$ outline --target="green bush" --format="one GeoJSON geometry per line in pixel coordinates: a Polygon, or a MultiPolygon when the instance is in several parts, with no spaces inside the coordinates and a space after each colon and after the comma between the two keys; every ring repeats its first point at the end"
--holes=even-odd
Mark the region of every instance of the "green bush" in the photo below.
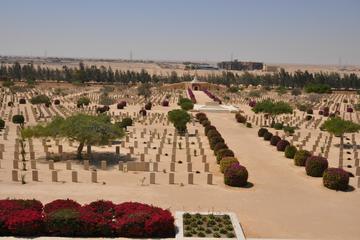
{"type": "Polygon", "coordinates": [[[209,144],[211,149],[214,150],[215,145],[220,142],[225,142],[225,140],[220,136],[215,136],[209,139],[209,144]]]}
{"type": "Polygon", "coordinates": [[[45,220],[47,231],[52,234],[50,235],[60,236],[64,236],[71,237],[79,235],[81,231],[82,226],[80,218],[80,215],[78,211],[73,209],[61,209],[51,213],[46,216],[45,220]]]}
{"type": "Polygon", "coordinates": [[[247,169],[243,166],[237,163],[234,163],[231,165],[225,170],[224,175],[224,183],[227,185],[237,187],[243,187],[247,185],[248,173],[247,169]]]}
{"type": "Polygon", "coordinates": [[[127,128],[128,126],[132,126],[133,122],[133,120],[129,117],[127,117],[123,119],[122,120],[121,122],[117,122],[117,125],[121,128],[127,128]]]}
{"type": "Polygon", "coordinates": [[[326,187],[330,189],[343,191],[347,190],[349,183],[349,173],[344,170],[340,168],[329,168],[323,172],[323,185],[326,187]]]}
{"type": "Polygon", "coordinates": [[[186,98],[180,98],[179,103],[178,101],[178,106],[179,104],[181,108],[186,111],[193,109],[194,105],[193,103],[190,99],[186,98]]]}
{"type": "Polygon", "coordinates": [[[311,156],[311,153],[309,151],[305,150],[299,150],[295,153],[294,158],[294,164],[297,166],[305,166],[305,165],[307,158],[311,156]]]}
{"type": "Polygon", "coordinates": [[[0,118],[0,129],[3,129],[5,126],[5,121],[4,120],[0,118]]]}
{"type": "Polygon", "coordinates": [[[12,118],[12,122],[16,124],[22,124],[26,121],[25,120],[23,115],[14,115],[12,118]]]}
{"type": "Polygon", "coordinates": [[[29,101],[33,104],[49,104],[50,106],[51,102],[48,96],[44,95],[37,95],[39,96],[35,96],[29,101]]]}
{"type": "Polygon", "coordinates": [[[232,157],[225,157],[221,159],[220,164],[220,169],[223,174],[227,168],[234,163],[238,163],[240,162],[236,159],[238,158],[232,157]]]}
{"type": "Polygon", "coordinates": [[[283,129],[283,124],[281,123],[275,123],[273,127],[277,130],[279,130],[283,129]]]}
{"type": "Polygon", "coordinates": [[[252,124],[250,122],[246,122],[246,127],[248,128],[252,128],[252,124]]]}
{"type": "Polygon", "coordinates": [[[89,105],[91,101],[90,100],[88,97],[80,97],[77,102],[77,105],[78,107],[87,106],[89,105]]]}
{"type": "Polygon", "coordinates": [[[224,142],[220,142],[216,144],[214,148],[214,151],[215,155],[217,154],[219,150],[224,149],[228,149],[228,147],[224,142]]]}
{"type": "Polygon", "coordinates": [[[272,133],[267,131],[268,132],[265,132],[264,136],[263,134],[263,139],[266,141],[270,141],[270,140],[273,136],[273,134],[272,133]]]}
{"type": "Polygon", "coordinates": [[[285,152],[285,157],[288,158],[293,159],[297,151],[297,148],[296,147],[292,145],[288,145],[287,147],[286,145],[285,152]]]}
{"type": "Polygon", "coordinates": [[[227,157],[234,157],[234,152],[232,150],[228,149],[222,149],[218,151],[216,157],[218,165],[222,159],[222,158],[227,157]]]}
{"type": "Polygon", "coordinates": [[[307,175],[314,177],[322,177],[324,172],[328,167],[328,163],[327,159],[319,156],[311,156],[306,160],[305,167],[307,175]]]}
{"type": "Polygon", "coordinates": [[[269,131],[265,128],[260,128],[258,131],[258,137],[263,137],[266,132],[267,132],[269,131]]]}

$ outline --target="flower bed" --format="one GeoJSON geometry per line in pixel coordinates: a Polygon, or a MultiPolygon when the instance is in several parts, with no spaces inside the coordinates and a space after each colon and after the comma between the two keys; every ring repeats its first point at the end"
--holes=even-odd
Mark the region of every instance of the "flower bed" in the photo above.
{"type": "Polygon", "coordinates": [[[205,93],[205,94],[216,102],[218,102],[220,104],[223,102],[216,96],[212,94],[209,90],[206,89],[202,91],[205,93]]]}
{"type": "Polygon", "coordinates": [[[195,96],[193,92],[189,87],[188,90],[188,94],[191,100],[195,105],[197,101],[196,100],[195,96]]]}
{"type": "Polygon", "coordinates": [[[204,215],[199,213],[195,214],[185,213],[183,215],[184,237],[191,237],[214,238],[234,238],[236,237],[234,229],[229,215],[216,215],[212,214],[204,215]]]}
{"type": "Polygon", "coordinates": [[[120,204],[115,204],[110,201],[105,201],[101,200],[82,206],[78,203],[72,200],[64,200],[60,199],[49,203],[44,206],[38,201],[34,200],[0,200],[0,236],[24,236],[28,237],[43,236],[91,237],[111,237],[162,238],[175,236],[174,216],[167,210],[145,204],[133,202],[127,202],[120,204]]]}

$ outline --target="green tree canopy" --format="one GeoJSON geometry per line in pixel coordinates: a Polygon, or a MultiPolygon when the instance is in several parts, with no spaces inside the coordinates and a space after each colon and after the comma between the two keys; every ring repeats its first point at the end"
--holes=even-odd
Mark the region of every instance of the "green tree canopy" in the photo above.
{"type": "Polygon", "coordinates": [[[98,145],[107,144],[109,141],[123,137],[124,133],[122,129],[111,123],[110,117],[106,115],[101,115],[95,116],[83,114],[76,114],[65,119],[60,117],[53,118],[53,121],[45,125],[40,124],[33,127],[24,128],[22,135],[27,138],[34,137],[38,138],[41,137],[64,138],[79,142],[79,146],[77,150],[77,156],[80,160],[82,157],[82,152],[84,145],[98,145]]]}
{"type": "Polygon", "coordinates": [[[351,133],[358,132],[360,129],[360,125],[355,123],[351,121],[344,120],[339,117],[334,117],[336,118],[331,118],[327,120],[323,123],[322,128],[323,129],[337,136],[342,136],[346,133],[351,133]]]}
{"type": "Polygon", "coordinates": [[[33,97],[32,98],[30,101],[32,104],[51,104],[50,98],[48,96],[44,95],[38,95],[33,97]]]}
{"type": "Polygon", "coordinates": [[[185,110],[179,109],[174,109],[176,110],[169,111],[168,114],[169,121],[173,123],[175,128],[176,128],[179,133],[183,133],[186,132],[187,128],[186,125],[190,120],[190,116],[185,110]]]}
{"type": "Polygon", "coordinates": [[[89,98],[87,97],[80,97],[77,102],[77,105],[82,107],[82,106],[86,105],[84,106],[88,106],[90,103],[91,102],[89,98]]]}
{"type": "Polygon", "coordinates": [[[194,105],[192,101],[190,99],[186,98],[180,98],[178,104],[178,106],[179,104],[181,108],[186,111],[193,109],[194,105]]]}
{"type": "Polygon", "coordinates": [[[256,113],[262,113],[269,114],[272,119],[274,120],[274,119],[277,115],[284,114],[291,114],[293,111],[292,107],[287,103],[283,101],[275,102],[271,100],[263,100],[263,101],[256,103],[255,107],[252,110],[256,113]]]}
{"type": "Polygon", "coordinates": [[[138,90],[138,95],[146,97],[145,98],[145,99],[149,98],[151,94],[151,85],[148,83],[142,83],[139,87],[138,85],[137,92],[138,90]]]}

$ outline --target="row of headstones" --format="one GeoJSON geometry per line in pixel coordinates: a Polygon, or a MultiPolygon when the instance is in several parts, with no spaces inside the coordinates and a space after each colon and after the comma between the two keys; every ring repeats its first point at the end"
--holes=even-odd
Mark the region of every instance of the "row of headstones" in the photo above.
{"type": "MultiPolygon", "coordinates": [[[[19,181],[19,171],[17,170],[12,170],[12,181],[17,182],[19,181]]],[[[39,174],[38,170],[33,170],[31,171],[32,175],[32,181],[36,181],[35,182],[39,181],[39,174]]],[[[58,171],[54,170],[51,172],[51,176],[52,182],[57,182],[59,181],[58,176],[58,171]]],[[[91,182],[94,183],[98,183],[97,171],[93,170],[91,172],[91,182]]],[[[71,178],[73,183],[79,182],[78,177],[78,172],[76,171],[72,171],[71,178]]],[[[150,184],[156,184],[156,173],[151,171],[150,176],[150,184]]],[[[168,176],[169,176],[169,184],[175,184],[175,173],[171,172],[168,176]]],[[[212,185],[213,183],[213,177],[212,173],[207,173],[207,184],[212,185]]],[[[194,173],[188,173],[188,184],[194,184],[194,173]]]]}

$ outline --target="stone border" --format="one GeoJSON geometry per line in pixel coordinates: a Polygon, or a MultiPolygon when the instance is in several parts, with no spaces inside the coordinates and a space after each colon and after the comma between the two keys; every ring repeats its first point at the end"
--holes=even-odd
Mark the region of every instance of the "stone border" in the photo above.
{"type": "Polygon", "coordinates": [[[184,237],[183,222],[183,214],[185,213],[194,214],[198,213],[204,215],[212,214],[217,215],[229,215],[234,228],[235,234],[236,234],[236,239],[240,240],[246,240],[245,236],[239,221],[235,213],[231,212],[192,212],[176,211],[175,214],[175,225],[177,226],[178,230],[176,234],[175,239],[192,240],[201,240],[208,239],[213,240],[218,239],[222,239],[222,240],[226,239],[230,240],[231,239],[235,239],[235,238],[210,238],[190,237],[184,237]]]}

